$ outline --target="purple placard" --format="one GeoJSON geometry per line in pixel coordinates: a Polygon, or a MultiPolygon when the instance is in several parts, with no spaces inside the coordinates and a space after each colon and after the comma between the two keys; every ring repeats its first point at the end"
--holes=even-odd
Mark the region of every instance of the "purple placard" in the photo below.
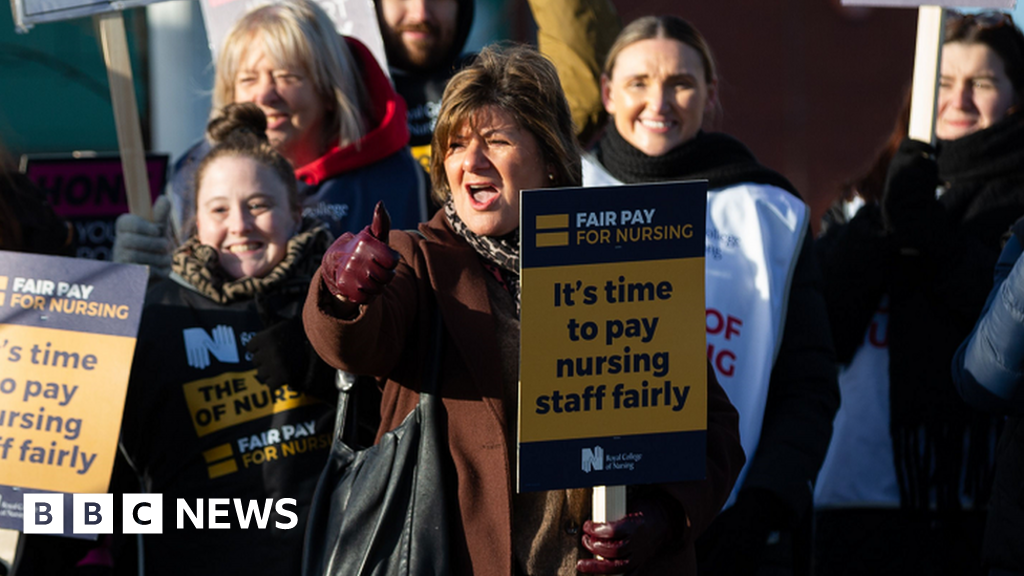
{"type": "MultiPolygon", "coordinates": [[[[24,171],[26,175],[47,194],[48,201],[59,216],[66,218],[101,217],[114,216],[128,212],[122,165],[118,155],[88,158],[39,158],[27,157],[24,171]]],[[[147,155],[146,164],[152,202],[164,188],[168,159],[167,155],[147,155]]]]}
{"type": "MultiPolygon", "coordinates": [[[[77,257],[99,260],[111,260],[116,217],[129,211],[124,182],[122,166],[119,155],[79,158],[68,156],[27,157],[23,159],[23,171],[45,194],[54,211],[72,225],[77,257]]],[[[161,154],[148,154],[146,161],[151,201],[155,200],[165,186],[169,156],[161,154]]]]}

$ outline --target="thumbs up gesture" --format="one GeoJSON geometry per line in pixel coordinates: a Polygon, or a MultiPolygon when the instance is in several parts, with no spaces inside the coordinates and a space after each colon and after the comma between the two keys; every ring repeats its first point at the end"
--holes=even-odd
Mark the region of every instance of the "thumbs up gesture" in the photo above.
{"type": "Polygon", "coordinates": [[[378,202],[375,208],[372,223],[357,234],[346,232],[333,243],[324,255],[321,266],[323,279],[328,290],[341,301],[354,304],[366,304],[372,301],[394,277],[399,255],[386,244],[390,228],[390,218],[382,202],[378,202]]]}

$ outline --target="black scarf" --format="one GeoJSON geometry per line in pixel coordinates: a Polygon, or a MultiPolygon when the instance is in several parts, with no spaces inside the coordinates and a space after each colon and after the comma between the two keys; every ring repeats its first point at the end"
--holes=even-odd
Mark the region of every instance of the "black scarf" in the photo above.
{"type": "Polygon", "coordinates": [[[500,237],[480,236],[472,232],[456,213],[452,198],[450,194],[444,205],[445,214],[453,230],[470,244],[491,271],[499,274],[502,282],[515,300],[517,317],[520,313],[519,252],[519,228],[508,234],[500,237]]]}
{"type": "Polygon", "coordinates": [[[1010,176],[1020,176],[1024,162],[1024,115],[1015,114],[988,128],[952,141],[939,141],[937,159],[941,177],[953,186],[974,181],[983,181],[1010,176]]]}
{"type": "Polygon", "coordinates": [[[945,183],[946,191],[921,219],[920,230],[913,235],[922,248],[920,257],[898,257],[900,263],[892,268],[889,287],[890,301],[890,421],[895,463],[901,490],[903,506],[926,511],[934,501],[940,509],[959,509],[962,494],[970,497],[977,508],[987,501],[992,472],[991,441],[1000,420],[969,408],[957,395],[950,373],[950,361],[957,348],[970,331],[990,290],[991,270],[1000,251],[1000,237],[1024,210],[1024,119],[1019,114],[957,140],[939,142],[937,158],[940,179],[945,183]],[[975,267],[989,271],[977,281],[946,285],[941,267],[958,266],[967,253],[972,259],[983,258],[975,267]],[[964,251],[966,242],[980,245],[971,252],[964,251]],[[936,305],[944,308],[944,314],[934,314],[936,305]]]}
{"type": "Polygon", "coordinates": [[[648,156],[623,139],[616,129],[610,122],[595,151],[598,161],[615,178],[625,183],[639,183],[686,179],[707,179],[711,190],[745,182],[775,186],[799,196],[793,186],[786,178],[760,164],[747,147],[737,140],[725,134],[700,132],[692,139],[657,157],[648,156]]]}

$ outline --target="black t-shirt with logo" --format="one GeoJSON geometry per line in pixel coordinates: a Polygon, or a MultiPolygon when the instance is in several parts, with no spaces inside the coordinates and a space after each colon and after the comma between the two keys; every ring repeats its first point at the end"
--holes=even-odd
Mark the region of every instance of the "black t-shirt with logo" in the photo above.
{"type": "MultiPolygon", "coordinates": [[[[303,532],[311,498],[331,444],[334,419],[334,408],[286,386],[273,391],[258,381],[244,345],[263,326],[253,299],[222,306],[171,279],[154,286],[148,294],[136,348],[122,430],[122,445],[146,492],[164,494],[163,534],[144,536],[143,545],[147,576],[166,574],[272,574],[284,576],[300,573],[303,532]],[[210,498],[227,499],[213,520],[230,528],[211,528],[210,498]],[[184,529],[177,529],[177,498],[188,501],[189,512],[183,514],[184,529]],[[198,499],[202,499],[202,530],[194,528],[190,514],[197,515],[198,499]],[[235,500],[249,520],[249,528],[242,529],[235,500]]],[[[138,492],[129,482],[115,488],[114,492],[138,492]]]]}

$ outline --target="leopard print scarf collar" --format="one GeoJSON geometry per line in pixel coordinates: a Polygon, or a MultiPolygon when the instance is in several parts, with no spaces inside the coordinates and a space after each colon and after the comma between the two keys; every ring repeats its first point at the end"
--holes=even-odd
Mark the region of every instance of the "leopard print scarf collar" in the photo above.
{"type": "Polygon", "coordinates": [[[293,279],[308,284],[320,263],[321,258],[331,242],[331,236],[326,225],[313,219],[304,218],[299,232],[287,242],[285,258],[265,276],[258,278],[245,277],[237,279],[229,278],[219,263],[218,251],[213,247],[201,244],[195,234],[174,252],[172,259],[172,271],[201,294],[220,304],[226,304],[255,297],[256,294],[276,290],[293,279]]]}
{"type": "Polygon", "coordinates": [[[469,243],[482,259],[499,273],[502,281],[505,286],[515,299],[517,315],[520,311],[519,254],[519,228],[508,234],[500,237],[480,236],[472,232],[456,213],[452,198],[450,195],[444,205],[444,211],[450,225],[455,232],[469,243]]]}

